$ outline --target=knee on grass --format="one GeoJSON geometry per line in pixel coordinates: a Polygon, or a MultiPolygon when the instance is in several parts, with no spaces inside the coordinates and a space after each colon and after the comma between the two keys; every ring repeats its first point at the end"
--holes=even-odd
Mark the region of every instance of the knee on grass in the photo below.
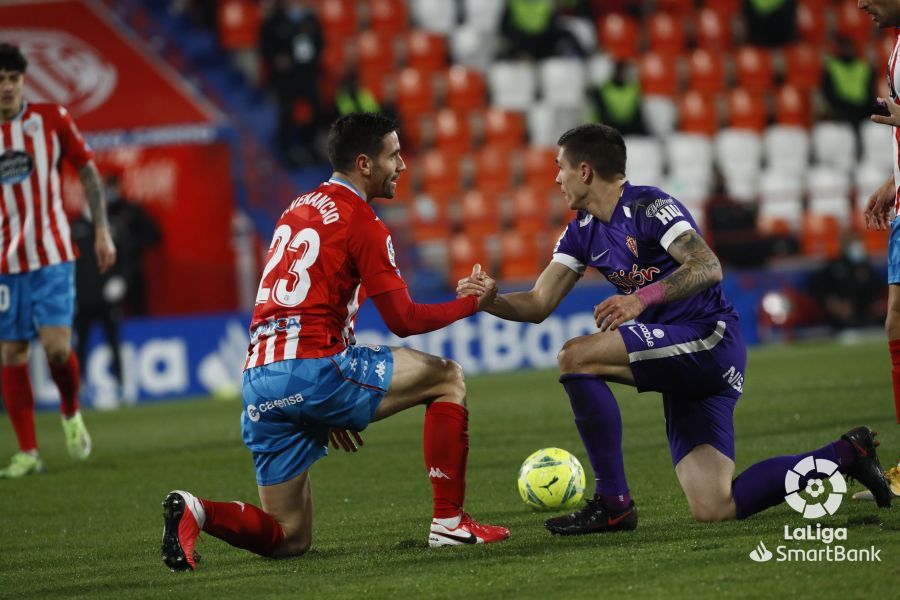
{"type": "Polygon", "coordinates": [[[729,501],[711,501],[707,499],[703,501],[689,501],[689,505],[692,517],[696,522],[705,523],[711,523],[731,520],[735,518],[735,513],[733,503],[729,501]]]}

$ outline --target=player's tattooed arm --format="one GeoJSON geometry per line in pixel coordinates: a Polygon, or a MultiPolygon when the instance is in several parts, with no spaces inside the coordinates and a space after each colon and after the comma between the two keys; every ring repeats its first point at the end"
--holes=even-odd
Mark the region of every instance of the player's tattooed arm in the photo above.
{"type": "Polygon", "coordinates": [[[98,261],[99,269],[101,273],[112,267],[116,259],[116,250],[111,235],[109,227],[102,181],[95,163],[91,160],[79,170],[79,176],[91,214],[95,229],[95,251],[98,261]]]}
{"type": "Polygon", "coordinates": [[[689,297],[712,286],[721,281],[723,276],[721,265],[717,257],[698,233],[693,230],[689,230],[677,237],[668,248],[668,253],[682,265],[662,281],[665,291],[665,301],[677,300],[689,297]]]}

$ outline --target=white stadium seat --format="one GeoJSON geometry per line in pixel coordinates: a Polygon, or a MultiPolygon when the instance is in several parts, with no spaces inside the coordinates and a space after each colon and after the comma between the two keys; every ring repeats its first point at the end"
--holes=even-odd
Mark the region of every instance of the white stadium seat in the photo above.
{"type": "Polygon", "coordinates": [[[658,139],[648,136],[626,136],[625,140],[627,151],[627,157],[626,170],[629,181],[636,185],[656,185],[663,173],[664,159],[662,144],[658,139]]]}
{"type": "Polygon", "coordinates": [[[842,171],[847,172],[855,166],[857,153],[856,146],[856,135],[852,126],[846,123],[830,122],[821,122],[814,124],[812,132],[812,139],[813,153],[816,163],[829,166],[842,171]]]}
{"type": "Polygon", "coordinates": [[[884,184],[887,179],[888,175],[892,173],[889,166],[886,168],[881,164],[875,164],[867,162],[863,162],[852,172],[853,176],[853,183],[857,200],[857,210],[863,210],[870,196],[880,187],[884,184]]]}
{"type": "Polygon", "coordinates": [[[569,129],[583,123],[583,116],[580,108],[573,109],[556,107],[544,102],[534,104],[527,110],[527,121],[531,144],[537,146],[555,148],[560,135],[569,129]]]}
{"type": "Polygon", "coordinates": [[[767,169],[776,171],[793,172],[797,177],[802,177],[809,165],[809,147],[810,143],[809,136],[806,130],[800,127],[777,125],[768,128],[763,136],[767,169]]]}
{"type": "Polygon", "coordinates": [[[611,79],[615,68],[615,61],[609,54],[603,53],[593,53],[586,61],[587,76],[588,80],[587,85],[592,85],[599,86],[611,79]]]}
{"type": "Polygon", "coordinates": [[[444,0],[413,0],[411,8],[413,19],[419,28],[447,35],[455,30],[457,24],[456,2],[448,2],[444,0]]]}
{"type": "MultiPolygon", "coordinates": [[[[465,0],[463,4],[463,12],[465,23],[473,27],[479,31],[494,36],[499,32],[499,26],[505,0],[465,0]]],[[[447,0],[440,0],[449,4],[454,3],[447,0]]]]}
{"type": "Polygon", "coordinates": [[[807,184],[809,202],[808,206],[810,214],[819,215],[830,215],[835,217],[842,223],[849,225],[851,214],[850,191],[850,179],[847,173],[826,165],[817,165],[808,171],[807,184]]]}
{"type": "Polygon", "coordinates": [[[892,157],[893,153],[891,140],[893,132],[893,128],[866,120],[860,123],[860,134],[862,145],[862,163],[882,167],[885,171],[884,180],[892,168],[892,157]]]}
{"type": "Polygon", "coordinates": [[[678,114],[678,110],[675,103],[671,98],[664,96],[649,95],[643,97],[641,107],[642,115],[650,133],[657,136],[662,137],[672,134],[676,129],[678,114]]]}
{"type": "Polygon", "coordinates": [[[520,61],[500,61],[490,65],[488,73],[488,83],[493,105],[500,108],[519,110],[526,110],[534,105],[536,88],[536,78],[534,66],[530,62],[520,61]]]}
{"type": "Polygon", "coordinates": [[[665,138],[665,147],[670,176],[681,180],[692,178],[697,180],[697,185],[708,186],[712,179],[713,153],[711,141],[706,135],[675,133],[665,138]]]}
{"type": "Polygon", "coordinates": [[[804,181],[802,172],[794,171],[794,172],[769,168],[762,172],[759,179],[760,187],[759,218],[764,221],[772,219],[784,219],[794,231],[799,231],[803,215],[802,197],[804,192],[804,181]]]}
{"type": "Polygon", "coordinates": [[[470,25],[460,26],[450,34],[449,42],[450,52],[454,63],[477,69],[483,72],[487,70],[493,61],[494,54],[496,49],[496,36],[487,36],[482,32],[470,25]]]}
{"type": "Polygon", "coordinates": [[[585,103],[584,91],[585,81],[585,68],[582,60],[570,58],[549,58],[540,62],[538,68],[542,97],[544,101],[554,106],[564,108],[582,108],[585,103]]]}
{"type": "Polygon", "coordinates": [[[715,159],[719,169],[727,179],[755,179],[761,169],[762,143],[760,135],[754,131],[743,129],[725,128],[718,132],[715,138],[715,159]]]}

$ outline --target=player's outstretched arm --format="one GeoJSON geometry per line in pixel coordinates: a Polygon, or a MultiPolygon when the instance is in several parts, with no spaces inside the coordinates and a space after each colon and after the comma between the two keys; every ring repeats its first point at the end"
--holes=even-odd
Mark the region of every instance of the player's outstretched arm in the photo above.
{"type": "Polygon", "coordinates": [[[82,184],[91,214],[95,229],[95,251],[100,272],[104,273],[114,265],[116,260],[116,250],[111,235],[108,222],[104,192],[99,172],[95,163],[92,159],[79,170],[79,177],[82,184]]]}
{"type": "Polygon", "coordinates": [[[682,265],[670,275],[661,281],[664,291],[665,301],[673,301],[689,297],[722,281],[723,275],[721,265],[717,257],[698,233],[692,229],[678,236],[668,248],[668,253],[682,265]]]}
{"type": "Polygon", "coordinates": [[[896,194],[893,173],[883,185],[878,188],[869,198],[864,213],[864,218],[867,229],[884,230],[890,228],[890,214],[895,202],[896,194]]]}
{"type": "Polygon", "coordinates": [[[443,303],[427,304],[413,302],[406,287],[375,295],[371,299],[391,332],[400,337],[430,332],[444,327],[460,319],[470,316],[479,310],[479,297],[471,295],[443,303]]]}
{"type": "MultiPolygon", "coordinates": [[[[561,301],[574,286],[578,278],[576,273],[561,263],[551,262],[541,274],[530,291],[499,294],[490,302],[483,305],[482,310],[506,320],[539,323],[552,313],[561,301]]],[[[460,281],[457,290],[463,289],[468,284],[474,275],[460,281]]]]}

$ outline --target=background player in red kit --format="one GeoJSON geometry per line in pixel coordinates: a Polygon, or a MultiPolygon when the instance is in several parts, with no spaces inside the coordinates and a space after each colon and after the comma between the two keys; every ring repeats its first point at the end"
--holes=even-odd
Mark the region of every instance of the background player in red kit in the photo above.
{"type": "Polygon", "coordinates": [[[163,560],[173,571],[195,568],[193,547],[200,530],[263,556],[280,557],[304,554],[310,547],[312,536],[312,497],[308,467],[326,454],[329,437],[334,446],[353,452],[363,443],[358,433],[370,423],[416,405],[426,405],[424,436],[425,466],[432,483],[434,503],[429,545],[436,546],[498,542],[510,536],[504,527],[478,524],[463,509],[468,442],[464,376],[458,363],[410,349],[355,345],[353,321],[366,289],[391,331],[401,336],[433,331],[476,312],[497,293],[493,283],[472,290],[474,294],[441,304],[414,304],[396,266],[390,233],[368,204],[373,198],[392,198],[404,167],[395,122],[380,115],[353,113],[336,120],[329,133],[328,154],[335,174],[317,189],[294,200],[278,221],[259,287],[250,331],[251,339],[243,380],[242,435],[253,455],[262,510],[245,503],[212,501],[174,490],[164,500],[163,560]]]}
{"type": "Polygon", "coordinates": [[[91,441],[79,411],[78,396],[80,381],[78,360],[71,348],[71,331],[74,309],[74,250],[61,196],[60,160],[66,159],[78,170],[96,230],[95,250],[100,269],[105,271],[115,263],[116,254],[108,226],[101,179],[90,150],[67,111],[59,105],[23,102],[24,75],[28,63],[17,47],[0,42],[0,253],[0,353],[2,357],[2,384],[3,398],[19,443],[20,451],[13,456],[11,464],[0,472],[0,477],[14,478],[43,471],[43,464],[38,454],[34,425],[34,397],[28,371],[29,341],[38,336],[49,361],[51,375],[59,390],[66,443],[70,455],[77,460],[86,459],[91,452],[91,441]]]}

